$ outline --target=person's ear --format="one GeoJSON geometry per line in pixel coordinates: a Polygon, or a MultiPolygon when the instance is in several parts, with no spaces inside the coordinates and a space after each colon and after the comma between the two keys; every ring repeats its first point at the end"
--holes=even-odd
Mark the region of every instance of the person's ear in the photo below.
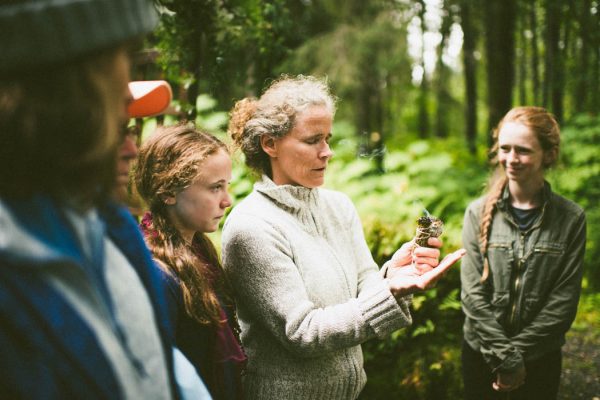
{"type": "Polygon", "coordinates": [[[277,156],[277,150],[276,141],[273,137],[269,135],[263,134],[260,139],[261,146],[264,152],[272,158],[276,158],[277,156]]]}
{"type": "Polygon", "coordinates": [[[543,156],[544,164],[545,167],[549,167],[555,163],[558,157],[558,151],[557,147],[552,147],[554,148],[545,151],[543,156]]]}
{"type": "Polygon", "coordinates": [[[166,205],[175,205],[177,201],[176,202],[176,198],[173,194],[169,193],[166,193],[161,195],[162,202],[166,205]]]}

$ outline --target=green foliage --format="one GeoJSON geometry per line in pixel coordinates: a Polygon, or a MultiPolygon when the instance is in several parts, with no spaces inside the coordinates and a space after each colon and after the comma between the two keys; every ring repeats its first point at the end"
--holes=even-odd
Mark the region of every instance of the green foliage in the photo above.
{"type": "MultiPolygon", "coordinates": [[[[380,265],[391,257],[395,250],[413,237],[418,216],[426,209],[444,221],[443,254],[461,247],[461,233],[463,213],[468,204],[482,193],[488,170],[484,157],[471,156],[460,141],[451,138],[437,141],[413,141],[400,150],[386,150],[384,174],[375,173],[373,159],[357,155],[357,138],[352,124],[345,120],[336,120],[332,142],[335,153],[327,172],[326,187],[347,193],[359,210],[366,238],[374,258],[380,265]]],[[[384,340],[370,341],[364,344],[365,366],[369,380],[361,398],[366,400],[397,398],[432,399],[456,399],[462,396],[462,384],[460,376],[460,346],[462,335],[459,268],[455,267],[431,290],[413,297],[413,325],[395,332],[384,340]]],[[[597,206],[600,198],[600,118],[581,115],[563,127],[561,161],[549,176],[553,189],[584,207],[588,218],[588,250],[586,256],[586,277],[589,294],[584,295],[573,330],[588,332],[597,321],[598,295],[590,292],[598,289],[598,266],[600,235],[600,213],[597,206]]],[[[199,112],[196,122],[203,128],[213,132],[227,142],[224,132],[226,114],[215,110],[216,102],[208,96],[199,96],[196,103],[199,112]]],[[[233,174],[230,191],[236,204],[249,194],[256,178],[243,164],[243,155],[235,152],[233,174]]],[[[143,130],[145,138],[156,126],[155,119],[146,119],[143,130]]],[[[211,236],[219,248],[220,237],[218,232],[211,236]]],[[[165,123],[170,124],[177,121],[167,116],[165,123]]],[[[589,340],[598,340],[597,335],[589,340]]]]}
{"type": "Polygon", "coordinates": [[[285,0],[274,0],[267,2],[259,0],[235,0],[224,2],[209,0],[157,0],[161,14],[160,23],[151,41],[159,50],[158,60],[164,75],[173,85],[183,88],[185,93],[192,93],[191,98],[180,98],[183,108],[191,107],[196,94],[205,93],[216,99],[221,108],[228,109],[233,105],[234,99],[259,94],[267,81],[273,78],[276,66],[282,63],[291,51],[309,32],[306,24],[302,24],[299,30],[295,23],[295,19],[314,21],[315,7],[308,7],[300,2],[296,4],[285,0]]]}
{"type": "MultiPolygon", "coordinates": [[[[444,221],[443,254],[461,247],[462,218],[467,205],[482,193],[488,170],[485,158],[470,155],[460,141],[452,138],[434,141],[415,141],[398,150],[385,150],[385,173],[376,173],[372,158],[357,155],[357,139],[351,122],[337,119],[334,126],[332,143],[335,153],[327,173],[326,187],[348,194],[359,211],[367,242],[376,261],[381,265],[405,242],[413,237],[418,216],[426,209],[444,221]]],[[[435,288],[413,297],[413,324],[381,341],[371,341],[364,344],[365,366],[369,379],[361,399],[407,398],[422,399],[455,399],[461,397],[462,385],[460,377],[460,346],[462,335],[459,268],[455,267],[435,288]]],[[[586,257],[586,278],[589,294],[584,295],[573,330],[590,331],[589,326],[597,323],[598,295],[591,292],[598,288],[600,244],[600,211],[597,206],[600,199],[600,118],[582,114],[563,127],[560,164],[548,176],[554,190],[584,207],[588,218],[588,245],[586,257]]],[[[216,102],[208,96],[199,96],[195,104],[199,113],[195,123],[228,141],[223,131],[227,115],[216,110],[216,102]]],[[[243,164],[243,155],[235,152],[233,174],[230,191],[234,199],[234,205],[250,193],[256,177],[243,164]]],[[[145,138],[156,126],[155,119],[146,119],[143,132],[145,138]]],[[[217,232],[212,236],[218,247],[220,238],[217,232]]],[[[166,117],[165,124],[177,122],[171,117],[166,117]]]]}
{"type": "MultiPolygon", "coordinates": [[[[343,100],[339,104],[339,117],[349,119],[357,126],[353,134],[362,134],[368,132],[394,132],[383,128],[399,125],[402,108],[405,103],[406,95],[411,89],[410,76],[411,61],[407,54],[406,17],[397,5],[391,8],[388,1],[368,3],[371,17],[361,20],[358,15],[344,19],[330,31],[314,36],[292,51],[283,63],[277,68],[278,72],[293,74],[306,73],[327,77],[335,93],[343,100]]],[[[352,8],[352,4],[337,5],[344,10],[352,8]]],[[[365,139],[365,145],[369,148],[370,142],[365,139]]]]}
{"type": "MultiPolygon", "coordinates": [[[[363,220],[366,237],[376,261],[382,262],[389,258],[402,243],[411,239],[414,234],[416,219],[422,214],[424,209],[441,218],[445,224],[444,240],[447,249],[455,249],[460,247],[460,229],[462,222],[462,215],[468,203],[480,193],[486,174],[486,168],[481,167],[481,162],[475,159],[465,151],[463,146],[452,139],[436,142],[416,141],[403,150],[386,153],[384,174],[373,173],[373,162],[367,158],[355,156],[345,150],[340,159],[336,156],[331,161],[326,182],[327,187],[342,191],[352,198],[363,220]]],[[[334,150],[339,140],[344,143],[344,147],[349,147],[350,138],[334,129],[334,150]]]]}
{"type": "Polygon", "coordinates": [[[581,298],[576,319],[572,327],[572,330],[577,331],[583,331],[593,327],[590,333],[591,335],[589,341],[600,342],[600,293],[592,293],[586,294],[581,298]]]}
{"type": "Polygon", "coordinates": [[[196,119],[196,125],[202,129],[206,130],[213,133],[222,132],[225,128],[229,119],[227,112],[213,110],[217,105],[216,100],[205,94],[197,96],[196,105],[197,114],[196,119]]]}
{"type": "Polygon", "coordinates": [[[561,163],[551,174],[549,178],[554,188],[557,192],[574,201],[585,209],[588,227],[587,231],[586,262],[586,286],[591,290],[596,291],[600,290],[600,242],[600,209],[598,205],[600,201],[600,117],[585,114],[576,116],[563,128],[561,136],[561,163]]]}
{"type": "MultiPolygon", "coordinates": [[[[469,34],[475,40],[472,57],[477,65],[474,77],[479,97],[471,111],[477,116],[479,132],[477,155],[468,154],[463,138],[454,136],[463,132],[464,80],[461,70],[450,68],[442,78],[439,64],[429,82],[445,83],[451,98],[445,102],[429,93],[424,107],[434,128],[432,111],[439,109],[445,114],[450,140],[407,142],[417,137],[422,89],[414,86],[410,78],[420,60],[410,57],[407,27],[417,14],[415,5],[432,3],[410,0],[355,0],[289,1],[232,0],[224,3],[211,0],[162,0],[161,24],[152,41],[158,46],[164,75],[179,93],[189,94],[175,103],[188,115],[197,110],[195,123],[224,139],[226,113],[235,99],[258,94],[268,81],[281,73],[327,76],[335,93],[341,98],[332,141],[336,154],[327,173],[327,186],[347,193],[358,208],[373,256],[379,264],[388,259],[399,246],[413,236],[417,218],[425,208],[445,222],[443,254],[460,247],[462,216],[467,204],[481,194],[488,170],[484,158],[489,100],[498,97],[486,78],[487,55],[484,51],[483,5],[473,1],[445,1],[439,6],[465,23],[463,10],[470,4],[474,28],[469,34]],[[384,147],[370,148],[369,141],[374,131],[383,137],[384,147]]],[[[364,344],[368,383],[361,399],[394,398],[438,399],[462,397],[458,364],[461,329],[458,268],[453,269],[435,290],[414,297],[414,325],[383,340],[364,344]]],[[[599,110],[598,66],[597,1],[564,3],[561,26],[566,33],[561,51],[551,55],[547,46],[548,16],[544,7],[552,1],[519,2],[522,11],[517,15],[518,39],[516,64],[503,57],[506,68],[520,67],[512,97],[528,104],[545,104],[570,117],[576,110],[599,110]],[[565,60],[564,69],[548,63],[554,60],[565,60]],[[551,76],[545,71],[558,71],[562,76],[551,76]]],[[[585,208],[588,220],[588,238],[584,279],[589,293],[600,290],[600,153],[600,118],[579,114],[564,126],[561,163],[548,177],[556,191],[585,208]]],[[[235,163],[231,191],[236,203],[250,192],[255,178],[241,163],[235,163]]],[[[588,307],[577,317],[585,325],[592,308],[588,307]]],[[[508,88],[512,83],[494,76],[500,88],[508,88]]],[[[153,121],[144,126],[144,137],[153,130],[153,121]]]]}

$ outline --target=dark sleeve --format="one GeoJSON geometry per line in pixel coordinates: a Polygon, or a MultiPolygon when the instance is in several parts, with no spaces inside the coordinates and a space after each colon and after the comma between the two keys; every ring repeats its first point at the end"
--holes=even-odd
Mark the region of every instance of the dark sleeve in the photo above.
{"type": "Polygon", "coordinates": [[[178,279],[162,269],[155,260],[154,266],[158,271],[162,285],[163,285],[166,299],[168,315],[171,325],[176,332],[177,326],[178,311],[183,305],[183,299],[178,279]]]}

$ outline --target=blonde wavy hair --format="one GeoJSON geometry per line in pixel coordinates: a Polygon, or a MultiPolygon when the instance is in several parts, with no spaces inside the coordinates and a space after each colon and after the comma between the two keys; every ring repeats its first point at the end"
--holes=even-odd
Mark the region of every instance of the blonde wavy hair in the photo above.
{"type": "Polygon", "coordinates": [[[221,264],[214,246],[208,237],[203,232],[197,232],[194,236],[191,246],[184,239],[168,217],[164,200],[166,196],[174,196],[192,184],[200,173],[204,160],[221,150],[229,153],[226,145],[213,135],[197,130],[190,124],[182,124],[174,126],[160,128],[141,146],[135,171],[135,183],[137,190],[148,206],[152,214],[152,226],[144,236],[155,259],[159,261],[159,266],[178,280],[182,291],[186,312],[200,323],[217,326],[222,323],[219,302],[216,291],[223,295],[223,300],[231,301],[230,290],[223,273],[215,281],[208,263],[222,269],[221,264]],[[194,247],[200,250],[202,260],[193,251],[194,247]]]}
{"type": "Polygon", "coordinates": [[[554,116],[542,107],[525,106],[512,108],[501,120],[493,132],[493,145],[490,152],[491,163],[495,168],[493,173],[488,183],[487,193],[481,216],[479,242],[484,261],[481,282],[485,282],[489,275],[489,264],[487,254],[490,227],[496,208],[497,203],[501,196],[508,181],[507,177],[498,160],[498,143],[499,133],[504,124],[511,122],[522,124],[530,129],[536,136],[544,152],[550,152],[554,150],[553,157],[546,158],[543,168],[549,168],[555,164],[558,158],[558,152],[560,144],[560,128],[554,116]]]}
{"type": "Polygon", "coordinates": [[[324,106],[334,116],[336,108],[336,99],[331,93],[327,82],[316,77],[299,75],[294,78],[284,75],[269,86],[260,98],[246,98],[237,102],[230,113],[230,120],[228,132],[234,143],[244,153],[247,166],[259,174],[265,174],[272,178],[271,166],[269,156],[263,151],[260,140],[264,134],[274,138],[281,138],[288,134],[294,126],[298,114],[313,106],[324,106]]]}

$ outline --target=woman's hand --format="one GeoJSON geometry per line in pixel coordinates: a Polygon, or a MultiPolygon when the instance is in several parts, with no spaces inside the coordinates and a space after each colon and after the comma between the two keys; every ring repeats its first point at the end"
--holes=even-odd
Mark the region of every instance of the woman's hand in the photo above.
{"type": "Polygon", "coordinates": [[[386,273],[386,277],[393,278],[396,274],[411,275],[416,274],[420,275],[433,269],[438,266],[439,262],[440,252],[438,249],[442,246],[442,242],[437,238],[429,238],[428,243],[429,247],[422,247],[418,246],[412,241],[403,244],[394,254],[389,262],[386,273]]]}
{"type": "Polygon", "coordinates": [[[435,284],[454,263],[464,256],[466,249],[460,249],[447,255],[436,267],[432,267],[427,271],[423,272],[419,271],[417,267],[412,265],[401,268],[395,268],[394,275],[389,275],[389,286],[393,295],[398,298],[420,291],[426,290],[435,284]]]}
{"type": "Polygon", "coordinates": [[[498,372],[496,377],[496,381],[492,385],[494,390],[502,392],[507,392],[512,391],[524,384],[526,375],[526,371],[524,367],[520,367],[518,370],[510,372],[498,372]]]}

